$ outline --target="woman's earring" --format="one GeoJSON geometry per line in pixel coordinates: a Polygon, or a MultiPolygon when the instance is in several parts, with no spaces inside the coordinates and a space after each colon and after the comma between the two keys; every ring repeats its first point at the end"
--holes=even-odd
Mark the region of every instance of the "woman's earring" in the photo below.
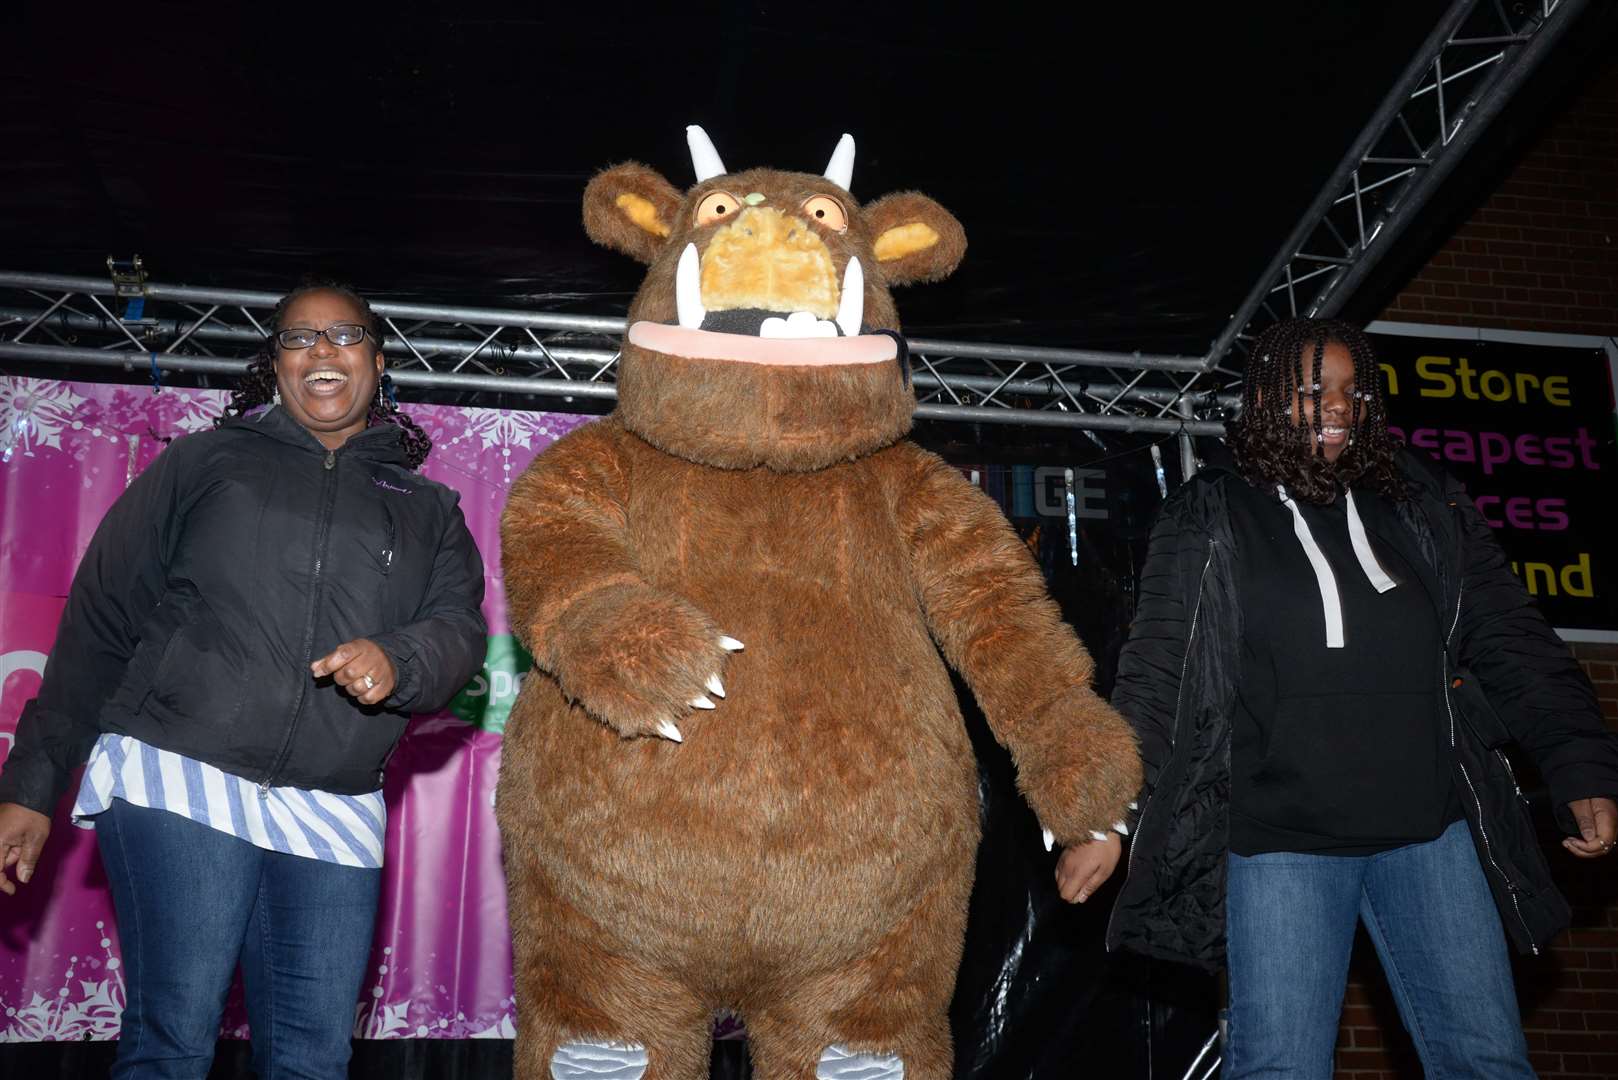
{"type": "Polygon", "coordinates": [[[277,384],[272,394],[272,405],[278,407],[281,405],[281,396],[278,384],[277,384]]]}
{"type": "Polygon", "coordinates": [[[386,411],[386,405],[383,384],[379,378],[377,393],[376,409],[380,412],[386,411]]]}

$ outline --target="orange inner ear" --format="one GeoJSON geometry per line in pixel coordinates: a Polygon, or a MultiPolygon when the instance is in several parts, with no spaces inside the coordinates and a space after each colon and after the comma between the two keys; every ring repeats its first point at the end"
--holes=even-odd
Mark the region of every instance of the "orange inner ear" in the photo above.
{"type": "Polygon", "coordinates": [[[885,230],[875,241],[874,254],[879,262],[894,261],[931,247],[939,242],[941,236],[933,229],[923,222],[914,222],[885,230]]]}
{"type": "Polygon", "coordinates": [[[634,225],[649,233],[665,238],[670,235],[670,227],[660,219],[655,205],[642,196],[629,192],[623,192],[616,197],[615,204],[634,225]]]}

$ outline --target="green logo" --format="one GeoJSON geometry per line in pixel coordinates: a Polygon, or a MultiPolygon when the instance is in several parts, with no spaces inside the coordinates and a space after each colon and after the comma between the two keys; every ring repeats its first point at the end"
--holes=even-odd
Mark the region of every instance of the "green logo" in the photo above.
{"type": "Polygon", "coordinates": [[[509,713],[521,687],[521,681],[533,666],[531,657],[510,633],[489,637],[484,667],[450,703],[449,710],[460,719],[483,730],[498,734],[503,732],[509,713]]]}

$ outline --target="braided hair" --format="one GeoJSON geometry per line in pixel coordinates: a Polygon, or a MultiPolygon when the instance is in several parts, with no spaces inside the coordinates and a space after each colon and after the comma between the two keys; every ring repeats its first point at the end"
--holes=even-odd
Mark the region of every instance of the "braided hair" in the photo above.
{"type": "MultiPolygon", "coordinates": [[[[216,427],[228,418],[245,416],[248,412],[273,401],[277,388],[275,365],[278,351],[275,336],[283,327],[284,314],[294,301],[312,292],[330,292],[338,294],[356,305],[377,351],[381,352],[384,338],[382,322],[365,299],[350,287],[330,280],[309,278],[279,300],[270,318],[266,339],[248,365],[221,416],[213,421],[216,427]]],[[[399,426],[409,469],[418,469],[426,460],[432,448],[431,437],[399,408],[395,399],[391,377],[384,371],[380,377],[381,395],[370,404],[366,425],[384,423],[399,426]]]]}
{"type": "Polygon", "coordinates": [[[1253,486],[1267,490],[1281,483],[1292,496],[1317,504],[1333,502],[1339,489],[1359,483],[1395,501],[1408,497],[1395,458],[1399,445],[1388,431],[1379,370],[1371,344],[1362,330],[1341,321],[1297,318],[1276,324],[1264,331],[1251,350],[1244,381],[1242,415],[1231,427],[1229,442],[1239,471],[1253,486]],[[1313,433],[1321,429],[1321,374],[1325,347],[1334,342],[1343,346],[1352,358],[1355,384],[1347,445],[1335,463],[1328,460],[1313,433]],[[1302,388],[1310,398],[1299,407],[1312,409],[1312,426],[1293,422],[1290,409],[1302,388]]]}

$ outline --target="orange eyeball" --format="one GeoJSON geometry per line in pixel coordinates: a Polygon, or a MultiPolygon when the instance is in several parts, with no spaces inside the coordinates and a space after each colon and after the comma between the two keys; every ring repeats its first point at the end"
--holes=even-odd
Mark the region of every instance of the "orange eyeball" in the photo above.
{"type": "Polygon", "coordinates": [[[811,220],[836,232],[845,232],[848,226],[847,214],[840,202],[831,196],[823,195],[815,195],[806,200],[802,205],[802,211],[811,220]]]}
{"type": "Polygon", "coordinates": [[[714,191],[704,196],[697,209],[697,225],[705,226],[735,215],[741,207],[741,201],[726,191],[714,191]]]}

